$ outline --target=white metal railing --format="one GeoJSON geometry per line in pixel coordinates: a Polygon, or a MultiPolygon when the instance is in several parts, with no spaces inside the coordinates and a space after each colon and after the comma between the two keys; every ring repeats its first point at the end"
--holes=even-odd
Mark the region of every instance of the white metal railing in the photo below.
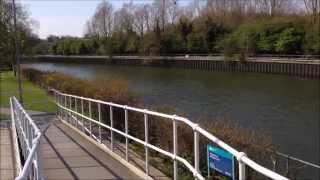
{"type": "Polygon", "coordinates": [[[28,180],[26,179],[35,180],[40,180],[44,179],[42,173],[42,167],[41,167],[39,150],[40,144],[40,139],[42,135],[41,131],[39,129],[34,122],[26,112],[22,106],[16,98],[10,98],[11,112],[12,123],[14,138],[16,162],[17,164],[18,176],[14,179],[19,180],[28,180]],[[21,159],[23,159],[23,163],[21,163],[21,159]],[[19,157],[21,153],[22,157],[19,157]]]}
{"type": "Polygon", "coordinates": [[[186,118],[174,115],[170,115],[143,109],[136,108],[124,105],[117,104],[89,98],[63,93],[53,89],[51,89],[55,96],[56,104],[58,107],[58,116],[64,116],[63,112],[70,113],[81,118],[74,118],[76,126],[81,125],[82,130],[86,129],[90,136],[99,142],[102,143],[101,134],[101,128],[105,128],[110,130],[110,147],[113,152],[114,138],[114,132],[125,137],[125,157],[128,162],[128,139],[145,146],[145,173],[149,176],[149,156],[148,149],[151,149],[171,158],[174,164],[174,180],[178,179],[178,161],[184,165],[193,175],[196,179],[205,180],[200,171],[199,164],[199,135],[202,135],[212,142],[216,144],[230,153],[235,156],[238,162],[238,176],[240,180],[245,180],[246,178],[245,170],[247,165],[255,171],[269,178],[279,180],[286,180],[289,179],[272,171],[260,165],[252,160],[244,153],[236,150],[199,126],[198,124],[192,122],[186,118]],[[171,120],[173,125],[173,152],[169,152],[151,144],[148,141],[148,116],[150,115],[171,120]],[[193,164],[189,162],[178,154],[177,121],[184,123],[193,129],[194,137],[194,160],[193,164]],[[143,140],[134,137],[128,133],[128,111],[140,113],[144,114],[145,139],[143,140]],[[124,110],[125,116],[125,130],[124,132],[114,128],[113,112],[113,108],[120,108],[124,110]],[[101,105],[105,105],[109,107],[110,125],[105,124],[101,122],[101,105]],[[98,108],[98,120],[95,120],[92,116],[92,105],[94,102],[98,108]],[[99,128],[99,136],[94,136],[92,132],[92,123],[96,124],[99,128]],[[84,102],[87,102],[88,106],[88,113],[84,112],[84,102]],[[84,126],[84,120],[89,122],[89,129],[84,126]],[[73,103],[75,107],[71,107],[73,103]],[[79,103],[81,107],[77,107],[79,103]]]}

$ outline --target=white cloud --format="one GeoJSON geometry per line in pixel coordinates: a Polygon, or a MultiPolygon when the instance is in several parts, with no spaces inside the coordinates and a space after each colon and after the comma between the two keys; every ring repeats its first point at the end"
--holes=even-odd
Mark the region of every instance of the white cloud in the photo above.
{"type": "Polygon", "coordinates": [[[49,35],[55,35],[60,36],[64,35],[77,36],[83,36],[83,31],[86,20],[80,17],[69,16],[65,16],[63,17],[56,18],[50,17],[39,17],[37,20],[40,22],[39,35],[40,38],[45,38],[49,35]]]}

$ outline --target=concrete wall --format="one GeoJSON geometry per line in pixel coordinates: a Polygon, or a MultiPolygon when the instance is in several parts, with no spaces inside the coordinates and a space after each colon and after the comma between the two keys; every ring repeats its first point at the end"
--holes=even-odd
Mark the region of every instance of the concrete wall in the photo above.
{"type": "Polygon", "coordinates": [[[249,72],[273,74],[279,74],[302,77],[309,78],[320,78],[320,63],[317,61],[302,61],[288,60],[256,59],[252,58],[248,61],[243,62],[237,61],[226,61],[221,58],[214,57],[208,61],[209,57],[191,57],[187,58],[181,57],[148,57],[130,56],[132,57],[114,56],[111,60],[109,57],[99,56],[38,56],[36,57],[23,57],[23,61],[57,62],[72,63],[88,63],[103,64],[126,65],[142,66],[176,68],[193,69],[209,71],[230,72],[249,72]]]}

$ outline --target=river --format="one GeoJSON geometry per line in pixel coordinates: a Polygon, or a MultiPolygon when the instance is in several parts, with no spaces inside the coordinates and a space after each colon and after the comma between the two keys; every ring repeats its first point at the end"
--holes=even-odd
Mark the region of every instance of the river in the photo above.
{"type": "Polygon", "coordinates": [[[108,79],[117,78],[126,80],[132,90],[143,98],[146,106],[167,106],[174,107],[179,113],[187,116],[194,121],[224,119],[234,122],[245,128],[266,134],[272,137],[275,144],[279,146],[280,151],[304,160],[318,164],[319,162],[319,119],[320,99],[319,80],[315,79],[305,79],[294,77],[279,75],[272,75],[253,73],[217,72],[209,72],[194,70],[189,70],[172,68],[168,69],[164,68],[86,64],[46,63],[28,63],[27,66],[42,70],[60,72],[70,74],[74,76],[86,79],[103,78],[108,79]]]}

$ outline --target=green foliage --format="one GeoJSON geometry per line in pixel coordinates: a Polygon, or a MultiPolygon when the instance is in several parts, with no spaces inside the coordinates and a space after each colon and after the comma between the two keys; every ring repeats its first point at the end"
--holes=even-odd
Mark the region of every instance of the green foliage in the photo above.
{"type": "Polygon", "coordinates": [[[188,35],[188,48],[189,52],[196,53],[206,53],[208,52],[208,48],[207,43],[205,37],[205,35],[200,33],[192,33],[188,35]]]}
{"type": "Polygon", "coordinates": [[[301,52],[301,46],[303,39],[304,34],[303,32],[299,32],[297,29],[293,28],[287,28],[280,33],[275,45],[275,51],[278,53],[284,54],[295,53],[301,52]]]}
{"type": "Polygon", "coordinates": [[[235,59],[243,61],[246,60],[247,56],[250,54],[254,54],[256,50],[256,48],[257,38],[255,33],[256,27],[251,25],[252,24],[245,24],[240,27],[230,35],[229,35],[222,40],[218,46],[221,48],[227,60],[235,59]]]}
{"type": "Polygon", "coordinates": [[[46,43],[49,44],[48,52],[51,54],[68,55],[81,55],[96,54],[97,50],[99,46],[97,42],[93,39],[83,39],[79,38],[63,37],[64,38],[49,39],[49,37],[46,43]]]}
{"type": "Polygon", "coordinates": [[[172,54],[179,53],[183,52],[186,48],[186,45],[182,37],[182,36],[172,29],[172,30],[165,32],[161,37],[161,53],[164,54],[172,54]]]}
{"type": "Polygon", "coordinates": [[[222,53],[229,59],[236,59],[245,60],[247,56],[255,54],[300,54],[304,53],[311,54],[320,54],[320,38],[319,29],[316,24],[310,24],[306,22],[306,18],[300,15],[289,15],[291,16],[256,17],[249,21],[249,19],[230,25],[230,23],[218,21],[213,17],[207,16],[193,19],[183,16],[175,23],[166,26],[164,32],[159,28],[159,24],[156,21],[153,29],[143,33],[138,33],[132,30],[112,32],[108,37],[101,37],[88,35],[84,38],[63,37],[49,36],[46,43],[41,43],[35,47],[33,52],[40,53],[49,52],[50,54],[67,55],[95,55],[93,54],[105,55],[128,54],[126,55],[139,54],[147,55],[197,53],[222,53]],[[44,44],[50,45],[46,52],[44,44]]]}
{"type": "Polygon", "coordinates": [[[208,50],[211,52],[218,52],[217,46],[220,39],[228,32],[226,28],[221,24],[220,24],[213,22],[207,21],[206,24],[206,29],[205,27],[206,33],[206,39],[208,47],[208,50]]]}
{"type": "Polygon", "coordinates": [[[307,24],[309,25],[305,26],[305,38],[303,44],[303,49],[305,53],[310,54],[320,54],[320,22],[319,22],[312,24],[307,24]]]}
{"type": "Polygon", "coordinates": [[[263,22],[253,22],[241,25],[235,30],[230,34],[223,38],[218,45],[224,53],[226,57],[242,59],[251,54],[265,54],[299,54],[303,52],[303,45],[305,37],[304,22],[289,20],[291,19],[271,19],[263,22]]]}
{"type": "Polygon", "coordinates": [[[304,35],[303,24],[298,21],[296,22],[291,20],[275,21],[270,20],[270,22],[264,22],[257,25],[256,33],[257,39],[257,53],[267,53],[271,54],[275,53],[286,54],[297,54],[302,52],[302,48],[301,44],[303,43],[304,35]]]}

